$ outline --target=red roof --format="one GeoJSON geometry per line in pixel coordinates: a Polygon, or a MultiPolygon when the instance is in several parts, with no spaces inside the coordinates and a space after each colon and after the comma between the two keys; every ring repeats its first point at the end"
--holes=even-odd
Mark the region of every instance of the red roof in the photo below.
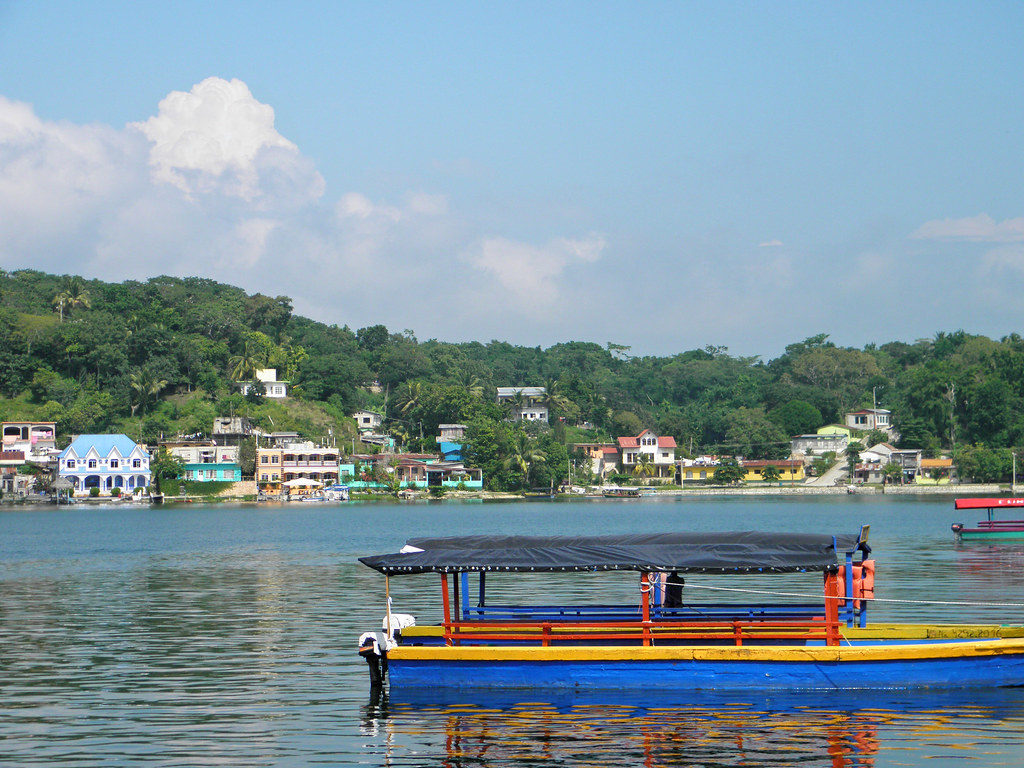
{"type": "MultiPolygon", "coordinates": [[[[621,437],[617,438],[618,444],[620,448],[638,448],[640,438],[647,434],[654,434],[649,430],[645,430],[635,437],[621,437]]],[[[666,437],[657,437],[657,446],[660,448],[676,448],[676,442],[674,437],[668,436],[666,437]]]]}

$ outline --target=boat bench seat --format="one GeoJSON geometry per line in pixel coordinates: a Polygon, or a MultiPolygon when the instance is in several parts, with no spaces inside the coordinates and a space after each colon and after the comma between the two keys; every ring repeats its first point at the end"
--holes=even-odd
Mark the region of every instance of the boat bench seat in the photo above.
{"type": "MultiPolygon", "coordinates": [[[[693,603],[677,608],[654,607],[651,611],[651,619],[655,621],[745,621],[793,620],[821,618],[824,612],[822,604],[732,604],[728,603],[706,604],[693,603]]],[[[464,611],[464,620],[525,621],[635,621],[640,619],[639,607],[619,605],[563,606],[523,606],[495,605],[497,606],[472,607],[464,611]]]]}

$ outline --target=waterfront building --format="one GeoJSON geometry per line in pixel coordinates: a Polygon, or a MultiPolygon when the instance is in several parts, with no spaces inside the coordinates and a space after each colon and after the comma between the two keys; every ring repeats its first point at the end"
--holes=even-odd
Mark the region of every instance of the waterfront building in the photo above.
{"type": "Polygon", "coordinates": [[[150,456],[145,446],[139,444],[122,434],[78,435],[58,457],[58,475],[71,483],[75,495],[89,494],[94,487],[102,495],[110,495],[115,488],[122,493],[132,493],[148,487],[151,481],[150,456]]]}
{"type": "Polygon", "coordinates": [[[582,452],[590,462],[590,474],[601,477],[616,470],[619,458],[619,451],[617,445],[613,443],[577,443],[571,447],[582,452]]]}
{"type": "Polygon", "coordinates": [[[55,428],[55,422],[19,421],[2,422],[2,451],[19,451],[24,454],[26,461],[48,461],[50,452],[56,451],[55,428]]]}
{"type": "Polygon", "coordinates": [[[744,482],[753,482],[764,481],[764,472],[769,467],[773,467],[778,470],[780,482],[802,482],[805,478],[804,465],[802,461],[790,459],[788,460],[740,460],[740,465],[744,472],[744,482]]]}
{"type": "Polygon", "coordinates": [[[675,456],[676,442],[673,436],[658,436],[653,431],[645,429],[638,436],[617,437],[617,445],[620,456],[620,461],[623,471],[631,472],[640,464],[652,464],[656,478],[672,480],[675,473],[675,456]]]}
{"type": "Polygon", "coordinates": [[[162,443],[168,452],[182,461],[184,472],[183,479],[202,482],[215,481],[228,481],[239,482],[243,478],[239,461],[239,445],[218,445],[212,441],[181,441],[162,443]]]}
{"type": "Polygon", "coordinates": [[[339,450],[334,447],[317,446],[311,442],[282,442],[271,446],[262,446],[257,448],[256,464],[256,482],[262,490],[276,492],[280,490],[282,483],[301,478],[325,485],[329,485],[339,481],[339,450]]]}

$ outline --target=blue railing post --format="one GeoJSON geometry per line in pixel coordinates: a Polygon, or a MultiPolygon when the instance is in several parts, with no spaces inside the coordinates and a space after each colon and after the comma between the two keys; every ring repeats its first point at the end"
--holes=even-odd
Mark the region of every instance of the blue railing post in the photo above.
{"type": "Polygon", "coordinates": [[[853,595],[853,552],[846,552],[845,583],[846,604],[844,610],[846,621],[848,627],[853,627],[854,623],[855,613],[853,595]]]}

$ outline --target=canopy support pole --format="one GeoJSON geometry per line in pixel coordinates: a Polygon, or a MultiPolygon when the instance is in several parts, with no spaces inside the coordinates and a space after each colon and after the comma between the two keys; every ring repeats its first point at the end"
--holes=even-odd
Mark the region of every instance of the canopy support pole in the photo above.
{"type": "Polygon", "coordinates": [[[642,630],[642,642],[644,646],[651,646],[650,603],[651,582],[649,573],[645,572],[641,576],[640,588],[641,592],[641,602],[643,629],[642,630]]]}
{"type": "Polygon", "coordinates": [[[386,632],[388,637],[392,638],[391,617],[391,600],[389,590],[389,577],[385,574],[386,615],[386,632]]]}
{"type": "Polygon", "coordinates": [[[840,645],[839,620],[839,603],[838,576],[837,569],[833,568],[825,573],[825,607],[826,629],[826,644],[830,646],[836,646],[840,645]]]}
{"type": "Polygon", "coordinates": [[[462,616],[461,609],[461,584],[467,574],[463,573],[458,573],[453,580],[454,600],[453,608],[455,621],[460,621],[462,616]]]}
{"type": "Polygon", "coordinates": [[[443,608],[443,620],[445,644],[450,647],[453,644],[452,639],[451,608],[447,573],[441,573],[442,596],[443,608]]]}

